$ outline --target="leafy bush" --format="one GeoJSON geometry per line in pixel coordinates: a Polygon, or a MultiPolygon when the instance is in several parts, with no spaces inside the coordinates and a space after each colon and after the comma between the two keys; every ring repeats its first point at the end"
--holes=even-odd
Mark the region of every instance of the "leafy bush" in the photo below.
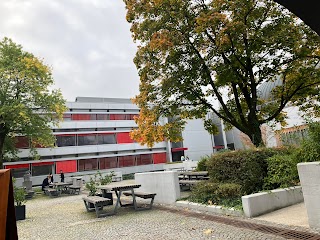
{"type": "Polygon", "coordinates": [[[206,163],[209,174],[212,181],[220,183],[233,183],[237,184],[241,186],[241,194],[244,195],[254,193],[262,190],[264,182],[264,179],[267,175],[267,159],[279,153],[288,153],[288,149],[284,148],[262,148],[258,149],[240,150],[226,152],[218,154],[213,155],[206,163]]]}
{"type": "Polygon", "coordinates": [[[87,190],[88,189],[89,191],[89,196],[94,196],[96,194],[97,190],[98,183],[97,180],[97,172],[92,178],[91,176],[89,182],[86,182],[85,186],[87,190]]]}
{"type": "Polygon", "coordinates": [[[228,207],[232,207],[241,208],[241,186],[237,184],[231,183],[220,183],[222,184],[206,181],[205,181],[196,185],[192,190],[189,200],[195,202],[207,204],[212,205],[212,204],[216,205],[220,205],[228,207]]]}
{"type": "Polygon", "coordinates": [[[268,167],[268,171],[267,175],[265,179],[264,188],[266,190],[270,190],[278,188],[282,188],[295,186],[299,184],[299,178],[298,174],[297,165],[299,162],[295,154],[290,154],[292,155],[276,155],[267,159],[268,167]]]}
{"type": "Polygon", "coordinates": [[[207,156],[200,157],[202,158],[198,161],[196,171],[207,171],[207,167],[206,164],[207,160],[211,157],[207,155],[207,156]]]}
{"type": "Polygon", "coordinates": [[[308,124],[308,134],[307,138],[303,141],[299,150],[296,156],[298,162],[308,162],[319,161],[320,157],[320,122],[314,122],[308,124]]]}
{"type": "Polygon", "coordinates": [[[115,176],[114,171],[111,171],[111,173],[107,173],[106,175],[102,176],[101,172],[99,170],[97,173],[99,176],[99,180],[101,185],[106,185],[112,182],[112,177],[115,176]]]}

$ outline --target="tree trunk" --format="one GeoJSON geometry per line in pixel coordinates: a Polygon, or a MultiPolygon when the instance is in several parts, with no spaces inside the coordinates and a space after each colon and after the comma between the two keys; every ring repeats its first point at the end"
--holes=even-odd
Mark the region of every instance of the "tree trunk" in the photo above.
{"type": "Polygon", "coordinates": [[[251,127],[249,128],[247,132],[245,132],[248,136],[253,144],[257,147],[261,147],[264,146],[264,143],[262,139],[262,134],[259,122],[258,121],[254,116],[253,119],[249,120],[250,124],[251,122],[251,127]]]}

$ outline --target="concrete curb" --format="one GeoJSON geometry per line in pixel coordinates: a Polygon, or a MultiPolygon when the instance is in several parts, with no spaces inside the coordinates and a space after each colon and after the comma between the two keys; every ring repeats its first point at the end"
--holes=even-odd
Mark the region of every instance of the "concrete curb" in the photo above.
{"type": "Polygon", "coordinates": [[[242,211],[231,208],[226,208],[221,206],[213,205],[208,205],[202,204],[186,201],[178,201],[174,204],[179,207],[183,207],[190,208],[190,209],[202,211],[224,215],[240,216],[244,216],[243,212],[242,211]]]}

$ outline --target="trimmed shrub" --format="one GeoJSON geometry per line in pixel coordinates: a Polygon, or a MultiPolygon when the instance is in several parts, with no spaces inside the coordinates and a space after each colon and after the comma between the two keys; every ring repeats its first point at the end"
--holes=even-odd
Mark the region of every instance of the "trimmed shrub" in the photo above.
{"type": "Polygon", "coordinates": [[[291,154],[292,155],[276,155],[267,159],[268,166],[268,170],[267,175],[265,179],[264,188],[266,190],[270,190],[278,188],[283,188],[295,186],[299,184],[299,177],[297,167],[297,165],[299,162],[295,155],[291,154]]]}
{"type": "Polygon", "coordinates": [[[199,161],[198,162],[197,166],[196,171],[207,171],[207,168],[206,163],[209,158],[210,160],[210,156],[206,155],[208,156],[205,156],[201,157],[199,161]]]}
{"type": "Polygon", "coordinates": [[[195,202],[211,205],[220,205],[228,207],[232,207],[241,208],[241,186],[237,184],[231,183],[220,183],[222,184],[207,181],[203,181],[205,182],[198,183],[192,190],[189,200],[195,202]]]}
{"type": "Polygon", "coordinates": [[[320,157],[320,122],[314,122],[308,124],[308,137],[303,141],[299,150],[296,156],[299,162],[308,162],[319,161],[320,157]]]}
{"type": "Polygon", "coordinates": [[[261,191],[263,187],[265,177],[267,176],[267,160],[268,158],[280,153],[288,153],[288,148],[261,148],[259,149],[239,150],[222,153],[213,155],[206,163],[209,174],[212,181],[220,183],[233,183],[237,184],[241,186],[241,194],[244,195],[250,194],[256,192],[261,191]]]}

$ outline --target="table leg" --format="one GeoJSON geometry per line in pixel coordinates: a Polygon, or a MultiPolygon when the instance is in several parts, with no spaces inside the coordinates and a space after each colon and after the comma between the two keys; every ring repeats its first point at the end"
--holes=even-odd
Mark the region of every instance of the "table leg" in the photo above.
{"type": "Polygon", "coordinates": [[[119,193],[116,189],[115,192],[115,193],[117,197],[117,201],[115,205],[114,212],[116,214],[119,203],[121,207],[122,206],[120,198],[122,192],[120,189],[119,193]]]}
{"type": "Polygon", "coordinates": [[[131,189],[132,196],[133,200],[133,205],[135,210],[139,209],[137,208],[136,199],[134,192],[134,189],[131,189]]]}

